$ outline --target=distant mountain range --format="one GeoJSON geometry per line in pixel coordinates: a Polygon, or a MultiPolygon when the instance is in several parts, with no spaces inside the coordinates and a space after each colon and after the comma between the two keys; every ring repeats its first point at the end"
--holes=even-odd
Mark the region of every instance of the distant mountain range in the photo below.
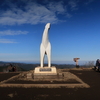
{"type": "MultiPolygon", "coordinates": [[[[6,62],[0,61],[0,71],[3,71],[3,69],[8,67],[9,65],[10,67],[10,64],[13,66],[17,67],[20,71],[30,70],[34,70],[35,67],[40,66],[40,64],[30,64],[22,63],[10,62],[6,62]]],[[[52,64],[52,66],[55,66],[57,68],[74,68],[76,66],[72,64],[52,64]]],[[[47,64],[44,64],[44,66],[47,66],[47,64]]]]}

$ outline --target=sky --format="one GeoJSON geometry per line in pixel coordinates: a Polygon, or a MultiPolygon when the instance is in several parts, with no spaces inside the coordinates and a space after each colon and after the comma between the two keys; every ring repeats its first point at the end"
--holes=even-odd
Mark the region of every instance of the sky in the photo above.
{"type": "MultiPolygon", "coordinates": [[[[40,61],[40,46],[42,39],[43,32],[46,24],[51,22],[51,26],[49,32],[49,40],[51,44],[51,63],[55,63],[68,64],[75,63],[72,58],[80,58],[79,63],[91,61],[95,61],[100,58],[100,45],[99,47],[100,39],[100,0],[0,0],[0,61],[24,62],[33,63],[39,63],[40,61]]],[[[47,62],[47,58],[45,55],[45,62],[47,62]]]]}

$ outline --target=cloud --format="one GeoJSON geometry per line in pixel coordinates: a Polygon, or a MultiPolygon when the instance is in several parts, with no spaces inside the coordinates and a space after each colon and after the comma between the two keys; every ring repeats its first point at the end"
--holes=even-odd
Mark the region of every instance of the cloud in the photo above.
{"type": "MultiPolygon", "coordinates": [[[[28,33],[27,31],[19,31],[21,30],[17,31],[7,30],[3,31],[0,31],[0,36],[13,35],[19,35],[23,34],[24,35],[28,33]]],[[[12,39],[0,39],[0,43],[18,43],[16,42],[12,39]]]]}
{"type": "Polygon", "coordinates": [[[22,3],[18,5],[18,4],[10,2],[12,1],[7,1],[6,4],[7,8],[4,9],[6,10],[1,10],[0,13],[0,24],[3,25],[12,25],[19,24],[17,25],[26,24],[32,24],[45,23],[49,22],[52,23],[56,23],[60,21],[60,20],[57,16],[60,14],[65,15],[67,14],[67,10],[66,10],[65,6],[64,6],[62,1],[56,2],[49,2],[45,5],[40,4],[36,2],[33,2],[30,0],[28,3],[27,0],[26,1],[26,2],[23,0],[21,0],[22,3]],[[21,5],[22,4],[24,5],[21,5]]]}
{"type": "Polygon", "coordinates": [[[83,5],[84,4],[88,5],[90,3],[94,1],[94,0],[81,1],[79,0],[50,0],[51,1],[46,0],[40,1],[42,0],[15,0],[17,1],[13,0],[3,0],[6,1],[1,4],[0,5],[0,24],[3,25],[15,25],[28,24],[32,24],[32,25],[41,23],[45,23],[49,22],[53,24],[60,22],[65,22],[67,19],[68,18],[72,17],[71,11],[75,11],[79,9],[79,3],[83,5]]]}
{"type": "Polygon", "coordinates": [[[68,13],[65,15],[69,18],[73,17],[72,16],[72,15],[68,13]]]}
{"type": "Polygon", "coordinates": [[[77,8],[78,4],[78,0],[70,0],[68,3],[69,7],[70,5],[71,11],[78,10],[78,6],[77,8]]]}
{"type": "Polygon", "coordinates": [[[26,34],[29,32],[25,31],[19,31],[21,30],[17,31],[8,30],[4,31],[0,31],[0,35],[2,36],[7,35],[15,35],[26,34]]]}
{"type": "Polygon", "coordinates": [[[58,2],[52,2],[47,5],[50,10],[55,13],[60,14],[65,14],[66,10],[64,6],[62,5],[64,5],[62,1],[58,2]]]}
{"type": "Polygon", "coordinates": [[[0,39],[0,43],[18,43],[13,41],[15,40],[12,39],[0,39]]]}

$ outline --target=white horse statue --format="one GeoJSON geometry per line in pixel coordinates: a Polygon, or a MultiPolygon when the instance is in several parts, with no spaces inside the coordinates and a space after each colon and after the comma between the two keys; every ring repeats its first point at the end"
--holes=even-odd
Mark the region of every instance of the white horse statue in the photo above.
{"type": "Polygon", "coordinates": [[[50,23],[47,23],[44,30],[42,40],[42,42],[40,46],[40,59],[41,67],[43,67],[44,61],[44,57],[46,53],[48,60],[48,67],[51,67],[51,45],[48,38],[48,32],[50,28],[50,23]]]}

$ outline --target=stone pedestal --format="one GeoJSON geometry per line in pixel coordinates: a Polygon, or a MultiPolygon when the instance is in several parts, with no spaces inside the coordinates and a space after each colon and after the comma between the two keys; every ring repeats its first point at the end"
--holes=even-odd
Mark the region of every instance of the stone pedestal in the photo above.
{"type": "Polygon", "coordinates": [[[57,72],[56,67],[52,66],[54,67],[36,67],[34,71],[34,75],[57,75],[57,72]]]}

